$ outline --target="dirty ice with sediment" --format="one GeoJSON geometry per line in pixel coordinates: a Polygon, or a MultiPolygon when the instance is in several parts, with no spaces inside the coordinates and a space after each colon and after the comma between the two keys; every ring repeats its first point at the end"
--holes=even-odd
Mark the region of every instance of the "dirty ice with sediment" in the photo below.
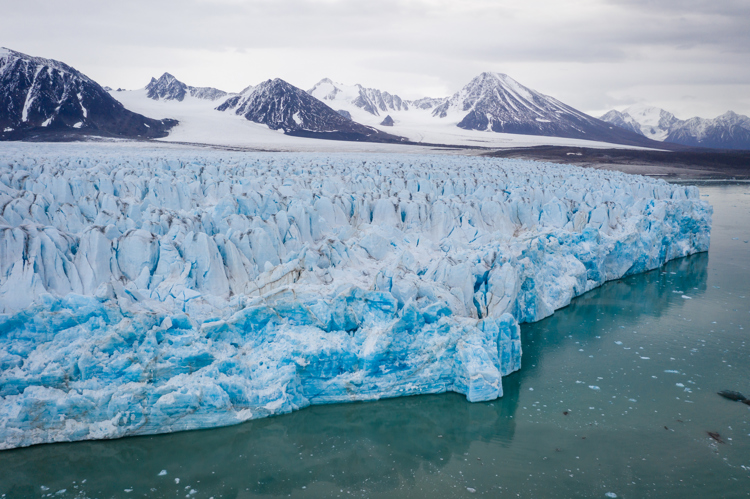
{"type": "Polygon", "coordinates": [[[661,180],[569,166],[493,158],[391,154],[237,153],[144,147],[15,144],[0,152],[0,449],[50,442],[122,437],[228,425],[319,404],[451,391],[465,394],[469,401],[486,401],[502,396],[502,377],[521,368],[520,323],[540,320],[605,281],[655,268],[669,260],[709,249],[712,210],[694,187],[671,185],[661,180]]]}

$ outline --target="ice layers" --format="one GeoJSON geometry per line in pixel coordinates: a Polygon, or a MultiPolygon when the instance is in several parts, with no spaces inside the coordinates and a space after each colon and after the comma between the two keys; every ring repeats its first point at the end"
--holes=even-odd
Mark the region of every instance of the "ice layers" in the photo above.
{"type": "Polygon", "coordinates": [[[318,404],[450,391],[464,393],[471,402],[502,397],[501,377],[520,368],[521,348],[518,323],[543,319],[575,297],[611,279],[656,268],[668,260],[709,249],[712,210],[694,188],[614,172],[521,161],[452,156],[276,154],[179,151],[96,149],[81,157],[53,148],[0,155],[0,449],[48,442],[121,437],[227,425],[318,404]]]}

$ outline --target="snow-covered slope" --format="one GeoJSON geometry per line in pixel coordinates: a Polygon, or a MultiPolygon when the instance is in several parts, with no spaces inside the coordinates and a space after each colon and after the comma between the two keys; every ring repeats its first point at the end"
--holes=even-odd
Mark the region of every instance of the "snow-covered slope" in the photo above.
{"type": "Polygon", "coordinates": [[[328,107],[319,100],[300,89],[278,78],[272,80],[268,80],[237,95],[229,98],[217,107],[217,111],[227,111],[244,117],[248,120],[266,125],[273,130],[281,130],[286,134],[305,137],[345,140],[380,142],[402,142],[402,138],[357,123],[328,107]]]}
{"type": "Polygon", "coordinates": [[[671,129],[680,121],[671,113],[662,109],[650,106],[638,105],[633,105],[624,111],[631,116],[639,125],[644,136],[660,141],[665,140],[671,129]]]}
{"type": "Polygon", "coordinates": [[[730,111],[713,119],[704,119],[696,117],[676,123],[669,131],[666,141],[692,146],[728,149],[741,149],[750,150],[750,118],[730,111]]]}
{"type": "Polygon", "coordinates": [[[615,110],[611,110],[600,117],[601,120],[607,122],[634,133],[644,135],[640,125],[633,117],[626,113],[615,110]]]}
{"type": "Polygon", "coordinates": [[[464,129],[597,140],[623,144],[649,146],[648,141],[638,134],[627,132],[585,114],[553,98],[527,88],[505,74],[485,72],[476,77],[460,90],[432,111],[434,117],[442,119],[451,117],[458,122],[457,126],[464,129]]]}
{"type": "Polygon", "coordinates": [[[407,101],[411,106],[422,110],[434,108],[442,104],[447,98],[438,98],[424,97],[411,101],[407,101]]]}
{"type": "Polygon", "coordinates": [[[308,91],[309,94],[324,102],[334,109],[341,108],[336,103],[346,103],[351,104],[375,116],[380,116],[381,112],[386,113],[390,111],[409,111],[409,103],[397,95],[371,88],[366,88],[359,84],[351,85],[346,85],[334,82],[328,78],[324,78],[308,91]]]}
{"type": "Polygon", "coordinates": [[[502,396],[501,378],[520,367],[519,322],[539,320],[607,280],[654,268],[673,258],[708,249],[712,209],[699,198],[697,189],[619,173],[522,161],[447,156],[247,154],[89,145],[7,144],[0,157],[0,449],[46,442],[107,438],[226,425],[319,404],[448,391],[463,393],[473,402],[502,396]]]}
{"type": "MultiPolygon", "coordinates": [[[[186,96],[182,102],[174,100],[163,100],[155,101],[147,97],[145,89],[130,91],[111,91],[110,95],[121,102],[126,108],[155,119],[172,118],[178,120],[179,124],[171,130],[169,136],[159,140],[163,142],[206,144],[231,147],[251,148],[261,150],[327,152],[341,151],[382,152],[418,152],[423,154],[430,150],[422,146],[387,143],[324,140],[288,135],[247,119],[230,111],[220,112],[215,110],[216,102],[186,96]]],[[[352,105],[346,111],[356,121],[394,135],[405,136],[415,143],[445,144],[499,148],[536,146],[544,144],[553,145],[608,148],[621,146],[599,142],[550,137],[480,132],[457,128],[454,123],[432,118],[428,110],[390,112],[394,121],[394,127],[381,126],[382,117],[376,117],[352,105]]]]}
{"type": "Polygon", "coordinates": [[[613,110],[602,116],[602,120],[622,128],[637,131],[643,135],[654,140],[699,147],[734,149],[750,149],[750,118],[730,111],[714,119],[707,119],[696,117],[686,120],[680,120],[667,111],[656,107],[641,105],[634,105],[622,111],[613,110]]]}
{"type": "Polygon", "coordinates": [[[212,87],[197,87],[189,86],[178,80],[170,74],[165,72],[159,79],[152,78],[150,82],[146,87],[148,97],[155,100],[172,100],[183,101],[186,95],[200,99],[205,99],[214,101],[227,97],[228,93],[212,87]]]}
{"type": "Polygon", "coordinates": [[[336,111],[347,113],[356,121],[404,136],[413,142],[488,147],[521,147],[531,145],[576,145],[586,147],[611,147],[615,144],[642,147],[654,147],[654,143],[644,139],[640,134],[624,133],[618,128],[586,115],[556,100],[524,87],[506,75],[484,72],[450,98],[426,98],[410,101],[403,100],[391,93],[356,85],[347,85],[324,79],[308,91],[336,111]],[[394,125],[383,125],[382,114],[391,116],[394,125]],[[368,96],[387,96],[380,101],[368,96]]]}
{"type": "Polygon", "coordinates": [[[53,134],[84,135],[99,135],[117,137],[142,138],[164,137],[175,122],[153,120],[127,110],[94,81],[62,62],[30,56],[0,47],[0,140],[15,140],[53,134]]]}

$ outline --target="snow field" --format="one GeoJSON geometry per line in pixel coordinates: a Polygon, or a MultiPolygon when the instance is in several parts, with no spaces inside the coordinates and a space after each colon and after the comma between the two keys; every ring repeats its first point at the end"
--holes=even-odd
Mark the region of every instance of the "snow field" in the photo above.
{"type": "Polygon", "coordinates": [[[47,442],[107,438],[228,425],[319,404],[448,391],[464,393],[471,402],[502,397],[501,377],[521,368],[520,322],[538,321],[604,281],[658,267],[668,260],[708,249],[712,210],[695,189],[638,176],[525,161],[452,156],[207,152],[149,149],[92,148],[88,154],[71,155],[71,149],[27,146],[0,152],[0,449],[47,442]]]}

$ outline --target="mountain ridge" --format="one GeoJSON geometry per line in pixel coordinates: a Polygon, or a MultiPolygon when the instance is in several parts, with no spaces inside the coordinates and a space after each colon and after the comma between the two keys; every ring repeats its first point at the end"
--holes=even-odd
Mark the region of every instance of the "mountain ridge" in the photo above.
{"type": "Polygon", "coordinates": [[[601,119],[614,125],[633,130],[655,140],[692,147],[699,147],[725,149],[750,150],[750,118],[730,111],[711,119],[695,117],[684,120],[680,120],[666,110],[651,106],[635,105],[629,107],[622,111],[612,110],[604,114],[601,119]]]}
{"type": "Polygon", "coordinates": [[[610,125],[573,108],[553,98],[524,86],[506,74],[485,72],[474,78],[460,90],[432,110],[432,117],[445,118],[451,115],[461,118],[457,126],[462,129],[533,135],[538,135],[591,140],[638,146],[653,147],[652,143],[636,133],[614,128],[610,125]]]}
{"type": "Polygon", "coordinates": [[[216,108],[219,111],[231,111],[253,122],[264,124],[273,130],[282,130],[285,134],[306,137],[345,140],[385,142],[403,142],[404,139],[355,122],[339,113],[303,90],[281,79],[268,79],[255,87],[248,87],[244,93],[229,98],[216,108]]]}
{"type": "Polygon", "coordinates": [[[41,136],[51,138],[90,135],[110,137],[137,138],[157,138],[167,136],[169,130],[178,123],[174,120],[154,120],[128,110],[95,81],[66,64],[59,61],[26,55],[3,47],[0,51],[0,140],[18,140],[41,136]]]}

